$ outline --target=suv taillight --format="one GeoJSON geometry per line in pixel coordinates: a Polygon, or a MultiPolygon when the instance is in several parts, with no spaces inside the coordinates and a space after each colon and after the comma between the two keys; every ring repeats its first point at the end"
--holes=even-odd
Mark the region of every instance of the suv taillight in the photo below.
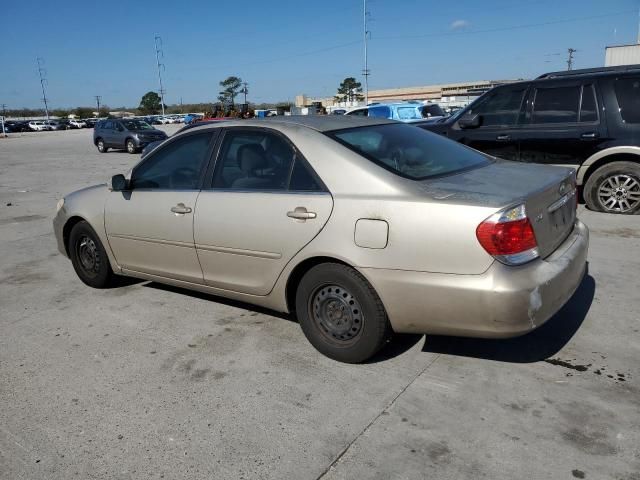
{"type": "Polygon", "coordinates": [[[535,234],[526,213],[524,205],[519,206],[494,214],[479,225],[476,230],[476,235],[479,242],[486,251],[500,262],[509,265],[519,265],[531,261],[539,256],[535,234]]]}

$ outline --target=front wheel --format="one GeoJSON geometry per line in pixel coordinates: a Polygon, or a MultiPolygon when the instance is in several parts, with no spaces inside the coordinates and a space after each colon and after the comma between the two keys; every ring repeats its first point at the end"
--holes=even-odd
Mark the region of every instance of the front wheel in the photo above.
{"type": "Polygon", "coordinates": [[[296,310],[298,319],[305,336],[317,350],[332,359],[348,363],[358,363],[366,361],[381,349],[391,335],[391,328],[383,305],[375,290],[359,272],[342,264],[327,263],[315,266],[303,276],[296,293],[296,310]]]}
{"type": "Polygon", "coordinates": [[[609,213],[628,214],[637,214],[640,210],[640,164],[626,161],[620,161],[607,164],[599,168],[590,176],[585,185],[584,192],[585,202],[590,209],[609,213]]]}
{"type": "Polygon", "coordinates": [[[137,149],[135,143],[134,144],[133,140],[130,139],[126,141],[126,148],[127,152],[131,154],[135,154],[137,151],[137,149]]]}
{"type": "Polygon", "coordinates": [[[78,276],[85,284],[94,288],[107,288],[115,284],[115,275],[112,270],[105,250],[97,235],[90,225],[85,221],[81,221],[74,225],[70,233],[68,249],[72,264],[78,276]]]}

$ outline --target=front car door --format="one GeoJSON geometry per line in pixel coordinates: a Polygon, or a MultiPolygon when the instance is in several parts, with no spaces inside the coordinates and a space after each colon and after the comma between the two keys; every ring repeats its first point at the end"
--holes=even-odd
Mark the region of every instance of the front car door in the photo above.
{"type": "Polygon", "coordinates": [[[197,202],[194,230],[194,238],[199,259],[203,270],[205,284],[217,288],[256,295],[265,295],[270,292],[287,262],[319,233],[329,218],[333,205],[332,197],[300,153],[286,137],[271,128],[227,128],[220,145],[210,187],[202,191],[197,202]]]}
{"type": "Polygon", "coordinates": [[[510,160],[519,160],[520,123],[524,114],[524,101],[528,88],[528,84],[519,83],[515,85],[499,87],[487,93],[484,98],[480,99],[476,105],[466,111],[465,115],[480,114],[480,126],[476,128],[468,128],[462,129],[457,122],[452,126],[449,136],[471,147],[490,155],[510,160]]]}
{"type": "Polygon", "coordinates": [[[520,161],[559,165],[577,168],[590,156],[598,150],[600,144],[607,141],[606,128],[600,114],[599,105],[602,105],[595,84],[589,81],[545,81],[533,85],[526,115],[527,119],[521,132],[520,161]]]}
{"type": "Polygon", "coordinates": [[[133,169],[129,183],[131,188],[127,191],[115,191],[110,193],[105,206],[105,224],[108,240],[119,265],[126,270],[202,284],[202,272],[195,249],[193,238],[193,215],[203,176],[211,156],[214,133],[206,131],[183,135],[155,150],[133,169]]]}

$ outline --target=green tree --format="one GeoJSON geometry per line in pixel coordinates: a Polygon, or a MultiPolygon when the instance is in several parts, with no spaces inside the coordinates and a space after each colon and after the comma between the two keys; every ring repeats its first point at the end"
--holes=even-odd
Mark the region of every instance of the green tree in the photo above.
{"type": "Polygon", "coordinates": [[[241,92],[242,82],[241,78],[234,76],[229,76],[224,80],[220,82],[220,86],[224,89],[219,92],[218,100],[224,104],[230,103],[233,107],[235,104],[235,97],[241,92]]]}
{"type": "Polygon", "coordinates": [[[67,118],[71,111],[67,109],[53,109],[51,112],[52,115],[61,118],[67,118]]]}
{"type": "Polygon", "coordinates": [[[337,94],[334,98],[339,101],[350,101],[348,102],[363,100],[364,96],[361,94],[362,90],[362,86],[360,82],[357,82],[354,77],[347,77],[342,81],[337,90],[337,94]]]}
{"type": "Polygon", "coordinates": [[[154,114],[161,110],[161,98],[157,93],[153,91],[148,91],[141,99],[140,104],[138,108],[144,114],[154,114]]]}
{"type": "Polygon", "coordinates": [[[93,111],[95,111],[91,108],[85,107],[79,107],[74,110],[75,115],[80,118],[86,118],[93,117],[93,111]]]}

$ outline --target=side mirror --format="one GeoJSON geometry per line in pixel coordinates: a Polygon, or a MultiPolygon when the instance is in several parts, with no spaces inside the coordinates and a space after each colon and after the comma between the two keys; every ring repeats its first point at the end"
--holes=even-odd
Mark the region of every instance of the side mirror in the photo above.
{"type": "Polygon", "coordinates": [[[127,190],[128,186],[128,183],[124,175],[120,174],[119,174],[112,176],[111,183],[111,187],[112,191],[122,191],[127,190]]]}
{"type": "Polygon", "coordinates": [[[458,124],[461,129],[466,129],[477,128],[481,126],[482,122],[482,116],[478,114],[470,113],[471,114],[466,114],[459,119],[458,124]]]}

